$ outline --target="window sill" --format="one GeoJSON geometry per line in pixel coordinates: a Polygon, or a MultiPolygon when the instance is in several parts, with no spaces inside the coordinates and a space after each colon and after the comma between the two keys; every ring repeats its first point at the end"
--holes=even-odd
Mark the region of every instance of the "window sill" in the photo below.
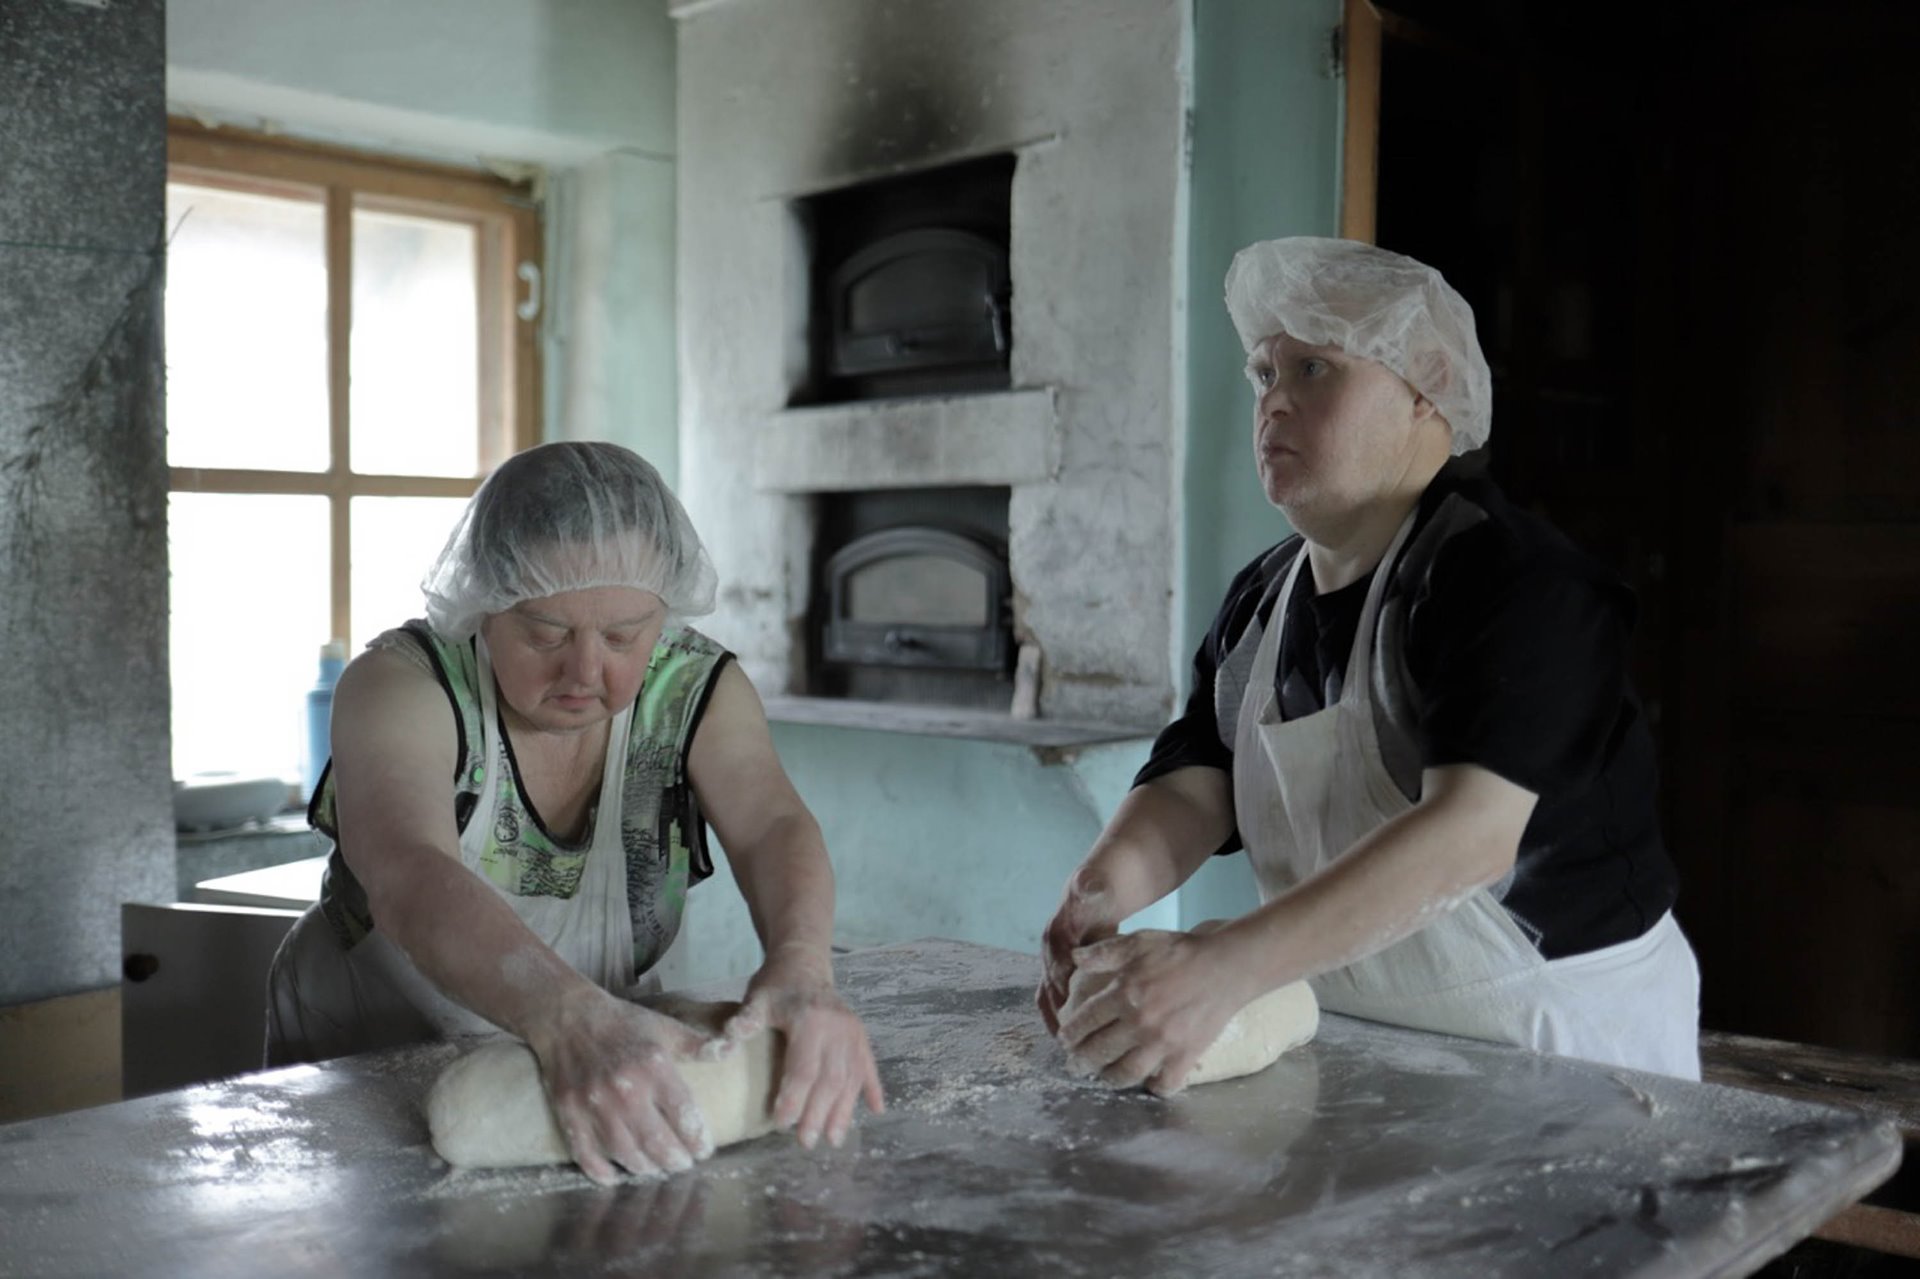
{"type": "Polygon", "coordinates": [[[240,839],[267,839],[309,831],[304,811],[282,812],[262,822],[248,822],[241,825],[207,830],[179,830],[176,835],[178,846],[183,847],[240,839]]]}

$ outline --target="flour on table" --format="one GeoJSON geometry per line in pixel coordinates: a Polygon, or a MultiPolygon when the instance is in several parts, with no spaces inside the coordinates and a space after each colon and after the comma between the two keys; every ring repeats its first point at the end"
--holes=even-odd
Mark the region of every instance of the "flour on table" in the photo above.
{"type": "MultiPolygon", "coordinates": [[[[1255,998],[1234,1015],[1198,1060],[1186,1078],[1186,1087],[1240,1077],[1265,1069],[1287,1051],[1310,1040],[1318,1030],[1319,1006],[1308,984],[1301,980],[1255,998]]],[[[1069,998],[1060,1013],[1062,1022],[1116,979],[1116,973],[1075,971],[1069,982],[1069,998]]]]}
{"type": "MultiPolygon", "coordinates": [[[[513,1167],[572,1162],[572,1154],[548,1104],[534,1053],[517,1039],[490,1040],[448,1066],[433,1084],[425,1106],[435,1152],[455,1167],[513,1167]]],[[[772,1107],[781,1058],[780,1034],[770,1028],[742,1043],[732,1055],[718,1062],[684,1058],[674,1064],[705,1120],[708,1133],[716,1148],[752,1139],[775,1129],[772,1107]]],[[[699,1003],[668,998],[647,1000],[649,1005],[707,1033],[717,1032],[737,1003],[699,1003]]]]}

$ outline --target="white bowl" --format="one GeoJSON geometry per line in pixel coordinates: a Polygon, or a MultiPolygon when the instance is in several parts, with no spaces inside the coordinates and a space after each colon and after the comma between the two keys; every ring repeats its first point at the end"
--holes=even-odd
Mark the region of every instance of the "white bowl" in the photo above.
{"type": "Polygon", "coordinates": [[[249,777],[240,774],[211,772],[197,774],[174,783],[174,805],[177,829],[184,831],[216,830],[239,826],[251,821],[265,821],[288,806],[292,788],[284,779],[249,777]]]}

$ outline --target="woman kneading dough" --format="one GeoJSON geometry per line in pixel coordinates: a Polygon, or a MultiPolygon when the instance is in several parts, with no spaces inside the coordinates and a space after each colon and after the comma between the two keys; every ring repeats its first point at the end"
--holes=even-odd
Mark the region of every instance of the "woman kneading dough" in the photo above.
{"type": "Polygon", "coordinates": [[[594,1179],[686,1169],[712,1151],[673,1058],[725,1051],[770,1026],[787,1044],[773,1116],[809,1146],[822,1134],[838,1145],[861,1097],[877,1112],[883,1099],[864,1028],[836,994],[829,962],[834,883],[818,827],[781,769],[756,691],[724,649],[682,622],[711,610],[716,584],[708,557],[678,501],[644,459],[612,444],[555,442],[509,458],[480,487],[424,583],[427,618],[381,635],[344,671],[333,698],[332,760],[310,807],[311,824],[335,841],[320,902],[299,920],[274,960],[269,989],[267,1064],[311,1061],[419,1040],[503,1029],[528,1043],[573,1158],[594,1179]],[[689,887],[711,873],[706,823],[717,831],[767,956],[717,1042],[625,999],[675,940],[689,887]]]}
{"type": "Polygon", "coordinates": [[[1254,387],[1253,458],[1266,495],[1296,532],[1240,571],[1198,653],[1188,707],[1160,736],[1133,789],[1074,876],[1045,935],[1039,1011],[1076,1058],[1114,1083],[1173,1092],[1234,1012],[1258,995],[1306,978],[1322,1006],[1343,1014],[1697,1079],[1698,968],[1671,912],[1677,881],[1656,825],[1653,741],[1626,674],[1634,603],[1626,586],[1542,521],[1506,500],[1473,453],[1489,436],[1492,385],[1467,303],[1429,266],[1355,241],[1297,237],[1257,244],[1238,254],[1227,277],[1227,300],[1254,387]],[[1246,916],[1193,931],[1115,934],[1120,921],[1179,886],[1211,855],[1246,848],[1262,897],[1246,916]],[[1075,970],[1101,975],[1099,996],[1067,1002],[1075,970]]]}

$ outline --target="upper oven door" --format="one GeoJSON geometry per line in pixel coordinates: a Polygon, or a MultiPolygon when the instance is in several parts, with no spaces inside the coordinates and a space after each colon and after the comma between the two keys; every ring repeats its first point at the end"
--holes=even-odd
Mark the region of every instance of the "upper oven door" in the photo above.
{"type": "Polygon", "coordinates": [[[980,235],[953,229],[919,229],[886,236],[853,255],[835,271],[829,288],[830,372],[842,378],[982,366],[1005,366],[1010,348],[1008,259],[1006,248],[980,235]]]}

